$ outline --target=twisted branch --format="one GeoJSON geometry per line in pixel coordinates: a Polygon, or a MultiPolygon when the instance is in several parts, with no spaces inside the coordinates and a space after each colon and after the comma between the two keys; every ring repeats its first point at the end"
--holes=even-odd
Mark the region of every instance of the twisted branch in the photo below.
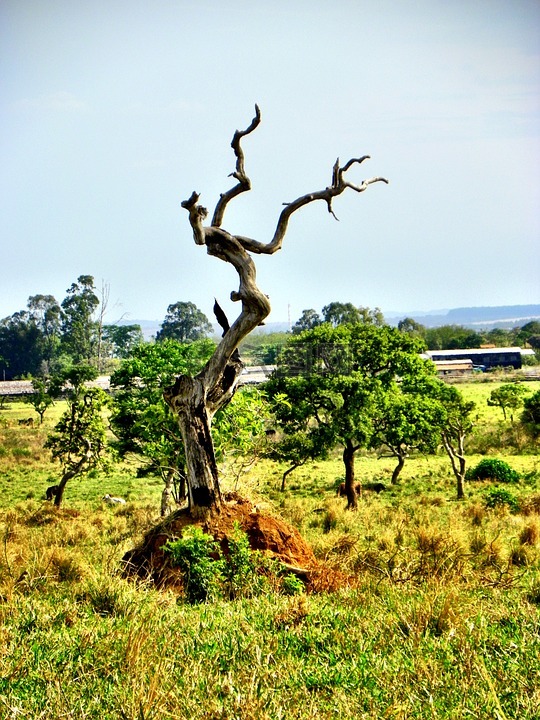
{"type": "Polygon", "coordinates": [[[229,201],[236,196],[251,189],[251,181],[245,172],[244,163],[244,155],[240,142],[242,138],[255,130],[260,123],[261,119],[260,109],[256,103],[255,108],[255,115],[250,125],[245,130],[241,131],[237,130],[234,135],[231,144],[237,158],[235,171],[228,176],[233,177],[238,180],[238,184],[226,192],[221,195],[215,209],[211,224],[214,227],[221,227],[225,210],[229,201]]]}

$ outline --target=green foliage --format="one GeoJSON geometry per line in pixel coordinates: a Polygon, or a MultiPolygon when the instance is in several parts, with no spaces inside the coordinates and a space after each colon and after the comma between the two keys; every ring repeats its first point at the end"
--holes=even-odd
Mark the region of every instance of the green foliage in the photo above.
{"type": "Polygon", "coordinates": [[[256,387],[241,387],[237,391],[230,402],[216,414],[211,428],[215,455],[217,460],[222,463],[223,472],[231,474],[236,486],[242,473],[255,462],[264,453],[267,443],[265,430],[270,417],[270,411],[269,404],[263,391],[256,387]]]}
{"type": "Polygon", "coordinates": [[[321,458],[337,445],[341,445],[348,451],[344,461],[346,472],[350,472],[356,451],[369,445],[370,441],[380,444],[381,440],[375,441],[374,420],[378,403],[392,389],[397,392],[396,377],[402,378],[403,385],[406,381],[410,390],[431,372],[418,353],[422,346],[420,341],[393,328],[365,322],[357,325],[344,324],[333,327],[328,322],[291,338],[278,360],[277,371],[266,385],[267,391],[273,402],[273,410],[284,435],[273,453],[297,466],[310,459],[321,458]]]}
{"type": "Polygon", "coordinates": [[[520,477],[519,473],[514,470],[504,461],[494,458],[485,458],[478,463],[475,467],[469,469],[466,474],[466,480],[489,480],[507,483],[512,483],[519,482],[520,477]]]}
{"type": "Polygon", "coordinates": [[[69,390],[67,409],[48,436],[44,446],[51,450],[53,459],[58,460],[62,467],[62,477],[58,485],[59,489],[56,493],[55,504],[60,507],[66,483],[73,478],[105,466],[107,459],[107,449],[106,426],[102,411],[110,403],[107,394],[99,388],[85,386],[84,382],[95,372],[94,368],[82,366],[73,368],[66,374],[73,384],[69,390]]]}
{"type": "Polygon", "coordinates": [[[429,350],[433,350],[479,348],[482,343],[482,336],[478,333],[468,328],[456,325],[447,325],[433,328],[427,328],[425,334],[427,345],[429,350]]]}
{"type": "Polygon", "coordinates": [[[125,359],[131,356],[133,351],[136,347],[144,342],[144,337],[140,325],[135,324],[129,325],[105,325],[103,328],[103,337],[106,353],[111,357],[116,358],[125,359]]]}
{"type": "Polygon", "coordinates": [[[540,423],[540,390],[537,390],[531,397],[524,399],[524,410],[522,414],[522,422],[538,426],[540,423]]]}
{"type": "Polygon", "coordinates": [[[68,288],[66,297],[62,303],[62,345],[64,349],[72,358],[75,363],[89,363],[95,355],[97,343],[97,335],[98,325],[94,318],[94,313],[99,305],[99,299],[96,294],[93,277],[89,275],[82,275],[68,288]]]}
{"type": "Polygon", "coordinates": [[[516,496],[509,491],[503,488],[493,488],[486,493],[484,497],[484,503],[487,508],[494,509],[505,507],[509,508],[514,513],[519,512],[520,506],[519,501],[516,496]]]}
{"type": "Polygon", "coordinates": [[[177,422],[163,399],[164,388],[172,384],[178,374],[194,375],[200,371],[214,350],[214,344],[209,340],[201,340],[183,344],[173,340],[165,340],[159,343],[144,343],[135,347],[130,358],[125,359],[111,377],[111,386],[114,394],[110,421],[116,440],[113,445],[122,458],[133,453],[144,459],[164,479],[172,472],[178,481],[183,472],[184,456],[183,442],[177,422]]]}
{"type": "Polygon", "coordinates": [[[330,324],[335,327],[345,324],[353,325],[363,323],[373,324],[379,326],[384,325],[384,316],[379,308],[371,309],[367,307],[356,307],[351,303],[333,302],[322,308],[323,321],[330,324]]]}
{"type": "Polygon", "coordinates": [[[280,566],[267,561],[258,551],[251,550],[247,535],[236,523],[232,533],[227,539],[228,543],[226,554],[222,554],[219,544],[210,536],[206,534],[198,527],[189,527],[179,540],[169,541],[165,546],[165,551],[171,555],[172,561],[182,572],[186,599],[192,603],[214,601],[221,598],[233,599],[253,597],[270,590],[265,575],[278,575],[280,566]]]}
{"type": "Polygon", "coordinates": [[[195,304],[191,302],[178,302],[168,306],[166,316],[156,336],[156,341],[160,342],[169,339],[175,340],[181,343],[185,343],[202,339],[212,332],[212,326],[203,312],[197,308],[195,304]]]}
{"type": "Polygon", "coordinates": [[[527,391],[525,387],[519,383],[512,383],[508,384],[504,384],[492,391],[487,401],[488,405],[500,407],[506,420],[508,409],[510,412],[510,417],[513,422],[513,412],[523,405],[523,397],[527,391]]]}
{"type": "Polygon", "coordinates": [[[181,570],[183,575],[186,598],[191,603],[205,602],[216,600],[221,594],[221,587],[224,580],[224,562],[221,556],[219,545],[212,537],[206,534],[197,526],[186,529],[183,537],[177,540],[167,542],[163,549],[170,554],[173,564],[181,570]]]}
{"type": "Polygon", "coordinates": [[[310,330],[322,323],[322,321],[318,313],[313,309],[304,309],[301,316],[292,327],[292,334],[297,335],[307,330],[310,330]]]}
{"type": "Polygon", "coordinates": [[[49,377],[41,377],[39,378],[33,378],[32,383],[33,392],[25,396],[25,401],[29,403],[38,414],[42,424],[45,413],[50,406],[54,404],[55,397],[57,396],[57,385],[53,379],[49,377]]]}
{"type": "Polygon", "coordinates": [[[264,588],[264,576],[258,571],[265,562],[260,554],[251,550],[247,534],[236,523],[233,532],[228,539],[228,550],[223,570],[225,594],[231,599],[257,596],[264,588]]]}
{"type": "Polygon", "coordinates": [[[464,484],[466,473],[465,440],[467,436],[473,429],[473,423],[471,415],[475,405],[473,401],[466,400],[456,387],[440,382],[435,388],[435,396],[441,404],[443,409],[443,414],[441,422],[441,438],[446,452],[450,460],[453,472],[456,479],[457,499],[463,499],[465,495],[464,484]]]}
{"type": "Polygon", "coordinates": [[[289,573],[281,579],[281,590],[284,595],[292,596],[304,594],[305,587],[304,584],[297,576],[292,573],[289,573]]]}

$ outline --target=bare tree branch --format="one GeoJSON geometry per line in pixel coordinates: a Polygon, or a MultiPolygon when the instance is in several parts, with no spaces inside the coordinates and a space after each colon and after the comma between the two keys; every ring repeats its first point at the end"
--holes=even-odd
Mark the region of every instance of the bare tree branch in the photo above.
{"type": "Polygon", "coordinates": [[[251,123],[246,130],[241,131],[237,130],[234,135],[231,144],[237,158],[236,169],[230,176],[238,180],[238,184],[225,193],[221,194],[220,198],[215,209],[211,224],[214,227],[221,227],[225,210],[227,205],[230,200],[238,195],[251,189],[251,181],[245,172],[244,163],[244,154],[240,142],[242,138],[255,130],[260,123],[261,119],[260,109],[256,103],[255,108],[255,115],[251,123]]]}

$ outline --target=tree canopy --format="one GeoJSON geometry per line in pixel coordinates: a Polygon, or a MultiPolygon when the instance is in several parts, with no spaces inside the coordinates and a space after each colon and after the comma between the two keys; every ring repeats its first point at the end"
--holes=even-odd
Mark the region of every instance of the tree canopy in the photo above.
{"type": "Polygon", "coordinates": [[[168,339],[176,340],[181,343],[191,342],[205,337],[212,332],[212,327],[205,314],[192,302],[178,302],[168,306],[166,316],[156,336],[158,342],[168,339]]]}

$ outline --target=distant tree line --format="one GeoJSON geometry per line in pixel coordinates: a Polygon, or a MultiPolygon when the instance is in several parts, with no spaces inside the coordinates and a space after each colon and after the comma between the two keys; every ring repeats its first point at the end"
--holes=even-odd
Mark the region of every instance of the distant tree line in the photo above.
{"type": "MultiPolygon", "coordinates": [[[[511,329],[495,328],[491,330],[476,330],[455,324],[428,328],[412,318],[408,317],[398,322],[398,330],[405,334],[420,339],[427,350],[468,349],[484,347],[528,347],[534,349],[540,361],[540,322],[532,321],[511,329]]],[[[299,319],[291,326],[291,333],[253,334],[241,345],[241,354],[255,364],[275,364],[280,351],[291,336],[297,336],[306,331],[321,326],[326,323],[334,327],[342,325],[366,324],[378,327],[388,325],[380,308],[357,307],[350,303],[332,302],[325,306],[320,313],[313,309],[304,309],[299,319]]]]}
{"type": "MultiPolygon", "coordinates": [[[[399,321],[397,328],[402,332],[423,339],[428,350],[471,349],[489,345],[497,347],[518,346],[528,346],[534,349],[540,349],[540,321],[529,322],[520,327],[509,329],[496,328],[489,330],[477,330],[453,324],[430,328],[423,325],[412,318],[407,317],[399,321]]],[[[385,325],[384,315],[379,308],[356,307],[351,303],[333,302],[323,308],[320,315],[315,309],[306,309],[291,329],[293,335],[297,335],[306,330],[310,330],[324,323],[329,323],[334,327],[344,324],[369,323],[378,326],[385,325]]]]}
{"type": "MultiPolygon", "coordinates": [[[[130,357],[135,347],[145,341],[140,325],[122,322],[106,324],[109,290],[106,284],[98,291],[91,275],[82,275],[67,289],[65,298],[59,303],[54,296],[39,294],[28,298],[27,308],[0,320],[0,381],[25,378],[45,378],[60,374],[67,368],[76,365],[89,365],[95,367],[99,373],[111,372],[120,360],[130,357]]],[[[168,307],[166,316],[156,337],[158,342],[168,339],[189,342],[205,337],[212,332],[212,327],[205,315],[192,302],[178,302],[168,307]]]]}

